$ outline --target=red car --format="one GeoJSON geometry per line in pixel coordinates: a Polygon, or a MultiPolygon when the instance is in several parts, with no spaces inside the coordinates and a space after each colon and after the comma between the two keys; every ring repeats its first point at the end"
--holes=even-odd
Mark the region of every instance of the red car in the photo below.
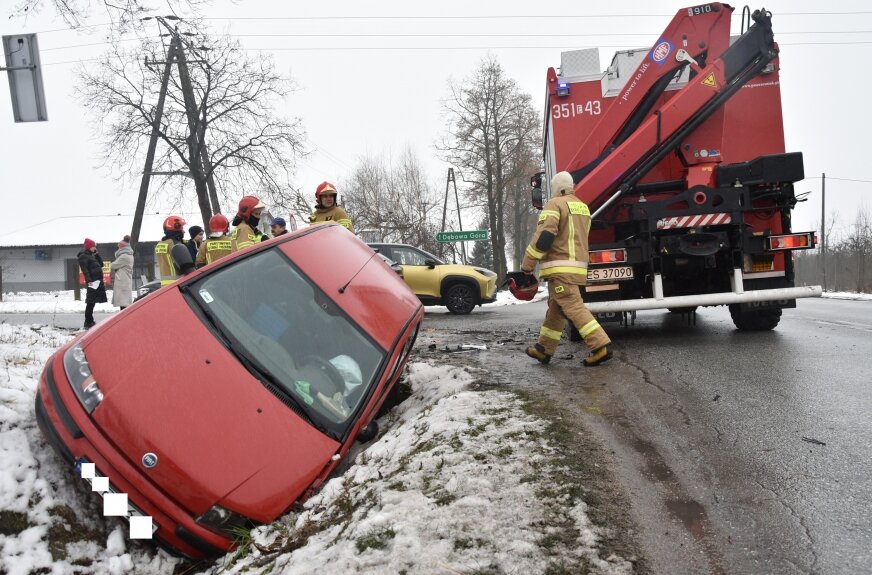
{"type": "Polygon", "coordinates": [[[233,546],[234,531],[273,521],[322,484],[357,439],[374,435],[374,418],[395,387],[423,319],[423,306],[398,275],[365,244],[340,226],[330,224],[311,227],[246,249],[195,272],[145,298],[61,348],[47,361],[36,395],[36,417],[45,436],[69,464],[71,472],[93,462],[97,477],[108,477],[109,491],[128,494],[128,515],[151,515],[154,541],[166,550],[192,559],[223,554],[233,546]]]}

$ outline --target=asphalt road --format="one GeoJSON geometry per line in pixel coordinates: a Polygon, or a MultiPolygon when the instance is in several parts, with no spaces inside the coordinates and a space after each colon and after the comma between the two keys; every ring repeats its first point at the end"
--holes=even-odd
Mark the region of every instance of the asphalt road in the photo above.
{"type": "Polygon", "coordinates": [[[679,315],[656,311],[640,312],[633,326],[606,325],[614,343],[615,359],[596,369],[581,368],[584,345],[564,341],[550,366],[541,366],[523,355],[522,349],[534,341],[545,310],[545,303],[477,309],[467,318],[428,312],[419,344],[445,351],[445,362],[467,362],[485,367],[494,383],[533,390],[578,414],[578,425],[587,428],[614,454],[608,464],[628,494],[639,539],[651,571],[662,574],[702,573],[837,574],[872,573],[872,301],[800,300],[797,309],[786,310],[778,328],[770,332],[737,332],[725,308],[700,309],[693,326],[679,315]],[[464,343],[488,345],[488,351],[453,351],[464,343]]]}

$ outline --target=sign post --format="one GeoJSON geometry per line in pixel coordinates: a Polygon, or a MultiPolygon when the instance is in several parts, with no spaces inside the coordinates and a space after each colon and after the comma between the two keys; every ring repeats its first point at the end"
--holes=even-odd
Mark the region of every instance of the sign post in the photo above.
{"type": "Polygon", "coordinates": [[[489,234],[488,230],[467,230],[469,231],[445,232],[440,232],[436,234],[436,241],[442,243],[448,243],[470,241],[484,241],[489,240],[489,234]]]}

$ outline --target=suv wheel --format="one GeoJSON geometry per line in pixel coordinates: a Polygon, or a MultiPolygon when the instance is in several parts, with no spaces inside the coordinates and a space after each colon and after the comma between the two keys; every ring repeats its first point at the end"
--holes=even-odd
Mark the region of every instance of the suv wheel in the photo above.
{"type": "Polygon", "coordinates": [[[448,289],[444,297],[446,305],[450,313],[461,315],[469,314],[474,308],[476,304],[476,296],[472,288],[465,284],[455,284],[448,289]]]}

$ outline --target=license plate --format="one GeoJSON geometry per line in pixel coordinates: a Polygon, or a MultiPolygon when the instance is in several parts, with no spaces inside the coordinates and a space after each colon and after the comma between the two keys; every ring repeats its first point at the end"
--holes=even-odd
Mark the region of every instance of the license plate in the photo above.
{"type": "MultiPolygon", "coordinates": [[[[128,523],[131,516],[146,516],[145,512],[131,502],[128,495],[128,515],[118,517],[128,523]]],[[[82,457],[77,460],[74,464],[74,470],[77,475],[81,476],[82,464],[91,462],[86,458],[82,457]]],[[[110,482],[108,485],[108,492],[117,494],[120,493],[110,482]]],[[[159,525],[152,520],[152,536],[159,529],[159,525]]],[[[105,477],[100,471],[95,468],[95,478],[101,478],[105,477]]],[[[93,485],[93,478],[81,478],[90,485],[93,485]]],[[[97,496],[104,497],[105,493],[101,491],[97,491],[97,496]]]]}
{"type": "Polygon", "coordinates": [[[621,267],[595,268],[588,269],[588,274],[587,278],[589,282],[608,281],[617,281],[631,279],[634,277],[632,266],[619,266],[621,267]]]}

